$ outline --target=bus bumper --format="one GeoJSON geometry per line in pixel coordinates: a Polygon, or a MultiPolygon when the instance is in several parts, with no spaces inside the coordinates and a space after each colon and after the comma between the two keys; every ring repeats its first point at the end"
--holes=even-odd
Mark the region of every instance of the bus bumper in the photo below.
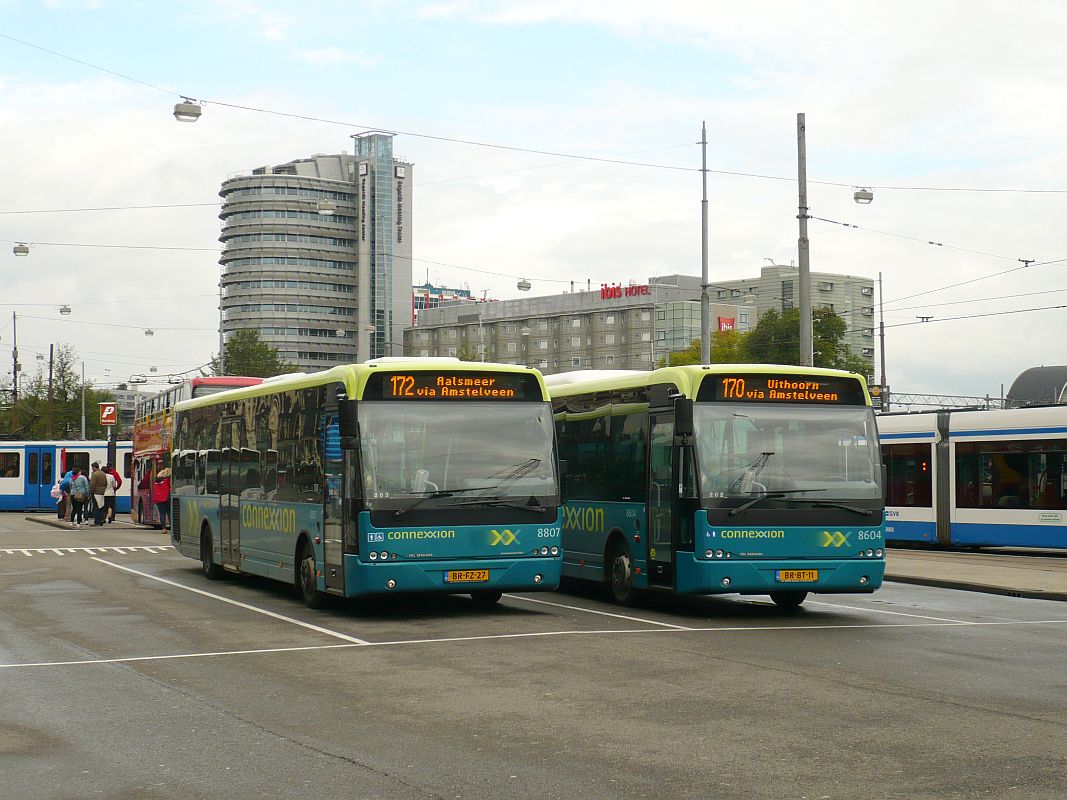
{"type": "Polygon", "coordinates": [[[884,578],[885,558],[856,558],[845,560],[787,560],[783,559],[749,560],[736,559],[711,561],[696,558],[693,553],[678,552],[676,564],[676,591],[680,593],[705,594],[727,593],[760,594],[782,591],[802,591],[816,593],[869,593],[880,587],[884,578]],[[786,571],[817,570],[817,579],[808,581],[781,581],[781,572],[786,571]]]}
{"type": "Polygon", "coordinates": [[[414,562],[410,561],[362,562],[357,555],[345,555],[345,596],[356,596],[364,594],[422,592],[468,593],[482,591],[547,591],[559,588],[563,556],[513,559],[414,562]],[[488,580],[450,581],[446,577],[452,572],[473,572],[488,569],[488,580]]]}

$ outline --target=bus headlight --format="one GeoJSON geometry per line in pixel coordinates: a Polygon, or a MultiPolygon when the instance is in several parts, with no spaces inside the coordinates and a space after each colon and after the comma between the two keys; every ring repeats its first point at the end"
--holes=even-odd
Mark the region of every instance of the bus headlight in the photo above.
{"type": "Polygon", "coordinates": [[[555,546],[551,547],[550,552],[553,556],[555,556],[559,554],[559,548],[555,546]]]}
{"type": "Polygon", "coordinates": [[[718,558],[722,558],[724,554],[723,550],[720,549],[715,551],[715,557],[718,558]]]}
{"type": "Polygon", "coordinates": [[[876,557],[880,557],[879,558],[883,557],[883,550],[880,548],[875,551],[875,552],[876,557]]]}
{"type": "Polygon", "coordinates": [[[866,552],[867,557],[872,557],[874,556],[874,552],[872,549],[868,549],[866,552]]]}
{"type": "Polygon", "coordinates": [[[710,558],[709,559],[714,557],[714,551],[710,550],[706,550],[705,554],[706,558],[710,558]]]}
{"type": "Polygon", "coordinates": [[[377,553],[373,551],[369,553],[369,559],[373,561],[378,559],[377,558],[377,553]]]}
{"type": "Polygon", "coordinates": [[[540,548],[540,554],[544,556],[544,555],[548,555],[548,547],[544,546],[540,548]]]}
{"type": "Polygon", "coordinates": [[[387,551],[382,551],[379,556],[381,560],[387,560],[389,555],[387,551]]]}

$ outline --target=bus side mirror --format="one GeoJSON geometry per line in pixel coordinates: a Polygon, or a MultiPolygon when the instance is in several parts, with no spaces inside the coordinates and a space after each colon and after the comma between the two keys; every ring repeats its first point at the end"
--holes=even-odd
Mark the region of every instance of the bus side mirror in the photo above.
{"type": "Polygon", "coordinates": [[[675,435],[682,437],[691,437],[694,433],[693,408],[693,401],[684,397],[675,398],[675,435]]]}
{"type": "Polygon", "coordinates": [[[338,412],[339,430],[341,438],[341,448],[349,450],[356,449],[357,445],[358,427],[357,413],[358,401],[348,399],[338,400],[338,412]]]}

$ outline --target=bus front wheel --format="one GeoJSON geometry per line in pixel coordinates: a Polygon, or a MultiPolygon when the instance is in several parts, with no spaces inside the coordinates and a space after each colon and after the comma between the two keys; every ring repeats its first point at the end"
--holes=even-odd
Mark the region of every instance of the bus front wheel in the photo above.
{"type": "Polygon", "coordinates": [[[799,608],[806,598],[808,593],[805,591],[779,591],[770,593],[771,598],[774,603],[781,608],[786,609],[794,609],[799,608]]]}
{"type": "Polygon", "coordinates": [[[327,594],[317,589],[317,579],[314,552],[310,544],[305,540],[300,551],[298,566],[298,580],[297,587],[304,602],[311,609],[321,609],[326,607],[329,599],[327,594]]]}
{"type": "Polygon", "coordinates": [[[626,544],[622,542],[614,545],[609,552],[608,559],[608,581],[613,599],[621,605],[630,605],[635,601],[636,591],[633,581],[633,569],[632,558],[626,544]]]}

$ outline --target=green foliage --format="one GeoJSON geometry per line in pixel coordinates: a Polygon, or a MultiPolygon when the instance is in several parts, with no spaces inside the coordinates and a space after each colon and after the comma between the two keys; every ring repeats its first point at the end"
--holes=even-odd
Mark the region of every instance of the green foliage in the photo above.
{"type": "Polygon", "coordinates": [[[294,367],[280,359],[277,350],[261,339],[258,332],[253,329],[241,329],[229,334],[225,344],[225,373],[220,372],[219,358],[211,358],[211,369],[214,375],[223,374],[265,378],[294,371],[294,367]]]}
{"type": "Polygon", "coordinates": [[[458,349],[457,358],[462,361],[471,362],[478,362],[482,360],[474,346],[469,344],[464,344],[458,349]]]}
{"type": "MultiPolygon", "coordinates": [[[[37,371],[30,379],[21,382],[18,406],[5,427],[9,437],[33,439],[79,438],[81,433],[82,401],[83,396],[80,363],[75,348],[71,345],[59,345],[53,355],[51,426],[49,430],[48,387],[48,362],[39,364],[37,371]]],[[[86,436],[89,440],[106,438],[107,429],[99,424],[99,403],[115,399],[111,392],[95,389],[90,382],[86,382],[84,394],[86,436]]]]}
{"type": "MultiPolygon", "coordinates": [[[[715,364],[728,363],[739,363],[743,361],[743,347],[746,334],[736,331],[721,331],[713,333],[710,354],[711,363],[715,364]]],[[[669,361],[671,366],[678,366],[700,364],[701,347],[699,338],[692,341],[688,347],[683,350],[670,353],[669,361]]],[[[667,359],[665,355],[658,360],[658,367],[666,366],[667,359]]]]}
{"type": "MultiPolygon", "coordinates": [[[[792,308],[782,312],[772,309],[761,316],[756,328],[745,336],[742,351],[745,362],[758,363],[799,364],[799,309],[792,308]]],[[[852,352],[843,340],[847,332],[846,322],[832,310],[827,308],[815,308],[813,312],[813,360],[815,366],[850,370],[866,376],[871,370],[871,363],[852,352]]]]}

